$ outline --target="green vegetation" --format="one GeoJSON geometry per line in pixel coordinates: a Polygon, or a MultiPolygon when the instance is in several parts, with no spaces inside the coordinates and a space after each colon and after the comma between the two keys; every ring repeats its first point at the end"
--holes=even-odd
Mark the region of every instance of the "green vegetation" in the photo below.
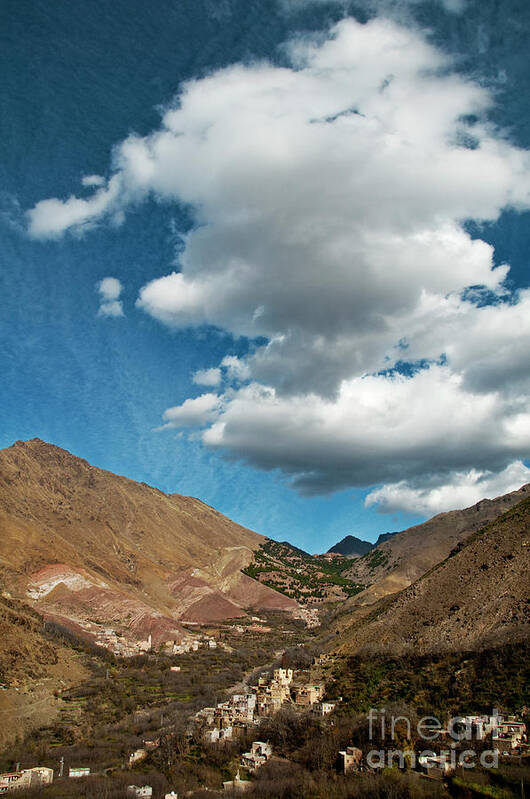
{"type": "Polygon", "coordinates": [[[465,712],[490,712],[494,706],[509,712],[519,712],[530,705],[530,642],[522,642],[480,652],[458,653],[446,653],[437,655],[392,657],[381,655],[364,656],[360,655],[343,658],[336,661],[333,678],[328,690],[334,695],[342,695],[348,705],[363,712],[372,707],[381,707],[388,703],[403,702],[413,706],[422,714],[436,713],[441,714],[465,712]]]}
{"type": "Polygon", "coordinates": [[[253,562],[244,570],[245,574],[292,598],[302,602],[339,600],[349,596],[353,596],[363,590],[365,586],[355,582],[343,575],[351,565],[351,559],[341,556],[331,558],[322,556],[313,556],[285,542],[276,542],[268,539],[255,554],[253,562]]]}
{"type": "Polygon", "coordinates": [[[512,799],[515,795],[512,791],[488,784],[484,785],[461,778],[457,776],[451,780],[453,787],[458,788],[465,789],[466,792],[472,792],[473,797],[493,797],[493,799],[512,799]]]}
{"type": "Polygon", "coordinates": [[[366,561],[370,570],[371,571],[375,571],[376,568],[384,566],[389,562],[389,555],[385,552],[377,549],[368,553],[361,558],[366,561]]]}

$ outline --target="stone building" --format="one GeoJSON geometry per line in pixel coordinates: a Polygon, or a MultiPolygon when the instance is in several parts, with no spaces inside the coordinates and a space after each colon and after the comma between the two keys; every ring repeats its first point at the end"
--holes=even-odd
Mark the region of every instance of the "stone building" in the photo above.
{"type": "Polygon", "coordinates": [[[321,685],[309,685],[297,686],[294,691],[294,700],[297,705],[306,705],[310,706],[317,703],[321,699],[324,694],[324,687],[321,685]]]}
{"type": "Polygon", "coordinates": [[[20,790],[27,790],[47,785],[52,783],[54,773],[52,769],[43,767],[35,767],[37,768],[25,769],[20,771],[0,774],[0,794],[4,794],[20,790]]]}
{"type": "Polygon", "coordinates": [[[358,748],[353,746],[349,746],[344,750],[339,752],[339,766],[341,771],[345,774],[350,772],[359,770],[362,762],[362,751],[358,748]]]}
{"type": "Polygon", "coordinates": [[[81,778],[86,777],[90,775],[90,767],[70,767],[68,775],[71,778],[81,778]]]}
{"type": "Polygon", "coordinates": [[[272,748],[270,744],[259,741],[256,741],[252,743],[251,751],[243,754],[241,758],[241,765],[250,771],[254,771],[266,762],[272,755],[272,748]]]}

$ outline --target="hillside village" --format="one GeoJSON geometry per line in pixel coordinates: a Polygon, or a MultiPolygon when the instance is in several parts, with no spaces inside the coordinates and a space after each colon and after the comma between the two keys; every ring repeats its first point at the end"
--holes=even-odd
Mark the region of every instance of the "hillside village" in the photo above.
{"type": "MultiPolygon", "coordinates": [[[[295,677],[300,677],[301,673],[290,668],[277,667],[270,673],[265,673],[259,677],[256,685],[250,687],[247,693],[232,695],[227,701],[219,703],[214,707],[207,707],[198,712],[193,722],[201,728],[201,733],[208,742],[213,743],[229,740],[248,732],[252,726],[258,726],[264,717],[269,717],[286,705],[300,709],[309,707],[325,716],[334,709],[335,703],[321,701],[325,693],[325,685],[321,683],[297,682],[295,677]]],[[[254,761],[250,756],[246,765],[254,761]]]]}
{"type": "MultiPolygon", "coordinates": [[[[294,668],[280,665],[258,675],[254,683],[241,693],[233,693],[225,700],[198,710],[190,720],[187,732],[189,740],[200,738],[205,744],[221,747],[238,740],[251,741],[250,748],[239,755],[234,778],[225,781],[219,795],[234,795],[253,790],[252,776],[276,756],[270,741],[257,738],[265,720],[273,719],[281,711],[289,708],[303,717],[307,713],[319,719],[331,729],[340,716],[342,697],[327,699],[323,671],[332,667],[336,659],[327,653],[314,657],[312,667],[294,668]]],[[[488,754],[506,761],[521,762],[521,758],[530,758],[530,747],[527,726],[521,717],[500,714],[495,709],[492,714],[466,714],[448,719],[446,725],[427,726],[429,743],[425,745],[426,751],[419,753],[417,745],[406,752],[379,750],[369,751],[354,743],[336,751],[336,771],[344,775],[374,773],[389,766],[405,767],[407,758],[407,767],[424,778],[442,782],[462,770],[462,753],[455,741],[463,741],[469,753],[473,754],[472,746],[489,746],[488,754]]],[[[94,776],[87,766],[70,767],[64,774],[62,763],[56,777],[52,768],[38,766],[0,774],[0,794],[9,794],[49,786],[57,779],[70,780],[89,779],[94,776]]],[[[171,731],[166,729],[144,741],[144,747],[130,753],[125,768],[132,769],[139,767],[161,747],[162,737],[171,739],[171,731]]],[[[123,796],[147,799],[153,796],[153,786],[128,784],[123,796]]],[[[173,790],[164,794],[165,799],[176,798],[180,795],[173,790]]],[[[192,796],[193,792],[188,791],[180,796],[192,796]]]]}

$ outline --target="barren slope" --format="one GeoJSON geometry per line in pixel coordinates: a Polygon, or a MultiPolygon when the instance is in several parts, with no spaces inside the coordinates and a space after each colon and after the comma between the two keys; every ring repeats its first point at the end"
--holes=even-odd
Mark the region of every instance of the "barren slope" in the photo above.
{"type": "Polygon", "coordinates": [[[257,594],[245,591],[246,579],[239,571],[250,562],[263,537],[235,523],[197,499],[174,494],[169,496],[154,488],[101,470],[57,447],[35,439],[28,442],[18,442],[0,453],[0,564],[4,569],[6,584],[19,597],[30,597],[34,605],[46,613],[89,623],[88,633],[94,634],[91,624],[123,627],[136,640],[145,639],[150,632],[155,642],[179,637],[181,629],[176,621],[182,617],[194,620],[195,605],[201,620],[207,620],[210,607],[213,618],[243,615],[245,606],[291,608],[296,604],[271,589],[257,594]]]}
{"type": "Polygon", "coordinates": [[[445,560],[392,599],[385,599],[365,617],[342,631],[340,649],[344,652],[354,652],[363,649],[396,653],[407,651],[424,652],[473,649],[526,640],[530,637],[530,497],[471,536],[457,547],[445,560]]]}
{"type": "Polygon", "coordinates": [[[368,586],[366,590],[359,594],[353,601],[356,605],[367,605],[383,597],[405,588],[446,557],[456,545],[490,521],[495,519],[526,497],[530,496],[530,483],[518,490],[492,500],[484,499],[475,505],[466,509],[439,514],[426,522],[396,534],[364,556],[354,561],[347,575],[357,582],[368,586]]]}
{"type": "Polygon", "coordinates": [[[56,695],[58,687],[69,687],[85,678],[88,672],[77,653],[57,639],[44,632],[42,618],[31,609],[2,593],[0,600],[0,747],[34,728],[50,722],[58,716],[61,701],[56,695]]]}

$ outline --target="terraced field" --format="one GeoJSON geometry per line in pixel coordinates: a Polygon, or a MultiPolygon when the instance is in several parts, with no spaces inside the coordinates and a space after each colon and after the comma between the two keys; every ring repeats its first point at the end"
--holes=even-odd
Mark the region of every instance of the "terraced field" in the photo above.
{"type": "Polygon", "coordinates": [[[344,575],[351,566],[353,561],[349,558],[340,556],[330,557],[309,554],[285,542],[276,542],[268,539],[254,554],[253,562],[243,570],[245,574],[303,604],[337,601],[353,596],[363,590],[365,586],[344,575]]]}

